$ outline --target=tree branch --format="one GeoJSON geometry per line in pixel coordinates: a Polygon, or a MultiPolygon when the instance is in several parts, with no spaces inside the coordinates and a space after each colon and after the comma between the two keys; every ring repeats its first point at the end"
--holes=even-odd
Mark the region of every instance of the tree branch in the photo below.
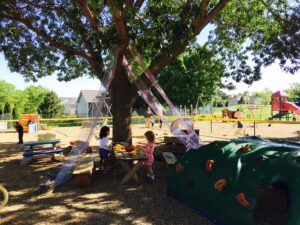
{"type": "Polygon", "coordinates": [[[203,15],[199,14],[201,15],[197,16],[193,24],[195,29],[194,32],[196,36],[212,19],[220,13],[220,12],[226,5],[230,0],[220,0],[216,6],[209,12],[207,16],[203,17],[203,15]]]}
{"type": "Polygon", "coordinates": [[[210,2],[210,0],[202,0],[201,4],[200,5],[200,10],[204,12],[206,11],[207,13],[207,9],[210,2]]]}
{"type": "Polygon", "coordinates": [[[134,0],[126,0],[125,2],[126,6],[131,7],[133,6],[134,0]]]}
{"type": "Polygon", "coordinates": [[[200,30],[202,26],[202,30],[204,25],[205,26],[215,17],[223,10],[226,5],[230,0],[220,0],[216,6],[211,10],[206,18],[202,21],[202,25],[198,27],[198,32],[202,31],[200,30]]]}
{"type": "Polygon", "coordinates": [[[111,4],[110,2],[110,6],[112,11],[112,15],[114,19],[116,25],[118,37],[119,41],[120,49],[121,50],[123,51],[126,47],[128,43],[129,39],[127,33],[125,24],[122,17],[122,13],[120,9],[116,6],[111,4]]]}
{"type": "Polygon", "coordinates": [[[276,21],[278,21],[280,23],[284,22],[288,22],[288,21],[284,19],[274,12],[268,4],[263,0],[259,0],[272,15],[276,21]]]}
{"type": "Polygon", "coordinates": [[[180,14],[181,22],[185,23],[186,20],[190,12],[191,7],[193,2],[193,0],[187,0],[186,4],[184,5],[182,10],[180,14]]]}
{"type": "Polygon", "coordinates": [[[144,2],[144,0],[136,0],[136,2],[134,4],[134,8],[137,13],[143,4],[144,2]]]}
{"type": "Polygon", "coordinates": [[[85,16],[89,21],[91,25],[91,26],[96,32],[99,36],[100,38],[101,34],[101,29],[98,22],[97,17],[90,9],[85,0],[76,0],[79,6],[82,10],[85,16]]]}
{"type": "MultiPolygon", "coordinates": [[[[149,69],[154,75],[158,75],[164,67],[171,63],[173,59],[183,52],[186,47],[189,43],[190,40],[199,34],[204,27],[210,22],[211,22],[214,17],[218,15],[218,14],[226,5],[229,1],[230,0],[220,0],[216,6],[206,15],[201,14],[194,19],[192,30],[193,35],[190,37],[178,39],[171,43],[168,48],[153,60],[149,68],[149,69]],[[170,49],[174,49],[174,51],[170,54],[167,50],[170,49]]],[[[205,0],[200,4],[207,7],[209,3],[210,2],[205,0]]]]}
{"type": "Polygon", "coordinates": [[[92,56],[91,55],[83,50],[74,48],[72,47],[59,42],[54,38],[48,35],[45,31],[34,26],[32,24],[28,19],[21,17],[23,16],[12,14],[11,12],[7,12],[7,14],[3,13],[2,16],[5,18],[19,22],[26,26],[29,29],[35,33],[44,40],[48,42],[51,46],[57,49],[61,50],[70,54],[77,55],[82,57],[86,59],[88,59],[92,56]]]}

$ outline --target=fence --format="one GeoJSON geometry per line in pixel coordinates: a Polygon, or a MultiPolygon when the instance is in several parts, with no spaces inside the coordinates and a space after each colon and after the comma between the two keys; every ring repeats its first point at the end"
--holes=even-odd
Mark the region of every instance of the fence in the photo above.
{"type": "MultiPolygon", "coordinates": [[[[211,127],[211,132],[213,129],[213,122],[220,122],[235,123],[238,121],[249,124],[252,124],[253,130],[253,134],[256,135],[256,129],[258,124],[275,124],[296,125],[300,125],[300,121],[285,121],[273,120],[251,119],[235,119],[223,118],[214,116],[213,118],[211,114],[201,114],[194,116],[185,116],[185,118],[189,118],[197,122],[209,122],[211,127]]],[[[40,119],[40,124],[47,124],[48,127],[64,127],[81,126],[83,121],[90,121],[96,119],[92,117],[80,118],[74,117],[69,118],[58,118],[40,119]]],[[[144,124],[145,120],[144,116],[132,116],[131,121],[132,124],[144,124]]],[[[13,124],[19,120],[0,120],[0,124],[3,123],[7,123],[7,128],[13,128],[13,124]]],[[[109,119],[108,120],[108,124],[111,125],[112,123],[112,117],[100,117],[98,123],[99,126],[103,123],[105,118],[109,119]]],[[[173,121],[177,118],[174,116],[166,116],[167,121],[173,121]]]]}

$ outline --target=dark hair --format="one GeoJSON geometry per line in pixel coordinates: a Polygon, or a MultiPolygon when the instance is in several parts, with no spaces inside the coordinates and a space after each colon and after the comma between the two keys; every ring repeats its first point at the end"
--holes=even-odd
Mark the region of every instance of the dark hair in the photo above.
{"type": "Polygon", "coordinates": [[[110,128],[106,126],[103,126],[101,129],[99,134],[100,138],[101,139],[108,136],[107,135],[107,134],[110,130],[110,128]]]}
{"type": "Polygon", "coordinates": [[[151,131],[147,131],[144,135],[146,138],[148,142],[154,142],[155,140],[155,134],[151,131]]]}

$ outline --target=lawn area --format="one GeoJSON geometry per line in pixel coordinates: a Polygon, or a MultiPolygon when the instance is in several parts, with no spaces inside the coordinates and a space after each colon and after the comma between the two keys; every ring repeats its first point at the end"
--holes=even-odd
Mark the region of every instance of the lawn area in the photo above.
{"type": "Polygon", "coordinates": [[[267,118],[271,117],[271,105],[252,105],[243,104],[239,105],[236,105],[228,107],[215,107],[213,110],[214,114],[218,115],[216,116],[221,116],[224,109],[234,110],[239,109],[244,113],[244,117],[247,119],[269,119],[267,118]]]}

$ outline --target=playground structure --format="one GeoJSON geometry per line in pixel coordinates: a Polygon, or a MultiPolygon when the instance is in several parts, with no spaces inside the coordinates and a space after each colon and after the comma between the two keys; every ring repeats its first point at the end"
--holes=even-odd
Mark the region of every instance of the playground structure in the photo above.
{"type": "Polygon", "coordinates": [[[0,184],[0,191],[2,195],[3,198],[1,198],[0,205],[0,210],[4,208],[6,205],[8,201],[9,197],[7,190],[3,187],[4,186],[0,184]]]}
{"type": "Polygon", "coordinates": [[[37,114],[21,114],[20,117],[20,123],[23,128],[24,133],[36,133],[38,132],[39,122],[39,118],[37,114]]]}
{"type": "Polygon", "coordinates": [[[293,103],[288,101],[287,98],[288,98],[288,94],[282,91],[278,91],[272,94],[272,96],[271,118],[269,118],[272,119],[278,118],[280,120],[285,116],[287,121],[288,119],[289,121],[289,114],[290,112],[295,114],[296,115],[300,115],[300,107],[299,107],[293,103]],[[277,113],[273,114],[275,113],[273,112],[279,112],[277,113]]]}
{"type": "Polygon", "coordinates": [[[202,147],[201,150],[195,149],[189,151],[180,159],[176,163],[171,172],[168,182],[168,194],[193,208],[196,212],[209,218],[216,224],[237,225],[275,224],[279,224],[294,225],[299,224],[300,218],[299,210],[300,204],[300,194],[299,190],[300,174],[300,169],[299,165],[300,161],[300,144],[293,142],[271,142],[255,137],[239,139],[231,141],[216,141],[202,147]],[[259,197],[263,191],[267,195],[275,190],[281,190],[281,193],[286,193],[282,199],[278,194],[268,199],[283,200],[277,205],[280,205],[285,214],[285,218],[278,218],[274,212],[272,213],[273,221],[263,221],[267,218],[256,218],[256,212],[261,208],[260,204],[263,202],[263,211],[273,209],[275,204],[259,197]]]}

